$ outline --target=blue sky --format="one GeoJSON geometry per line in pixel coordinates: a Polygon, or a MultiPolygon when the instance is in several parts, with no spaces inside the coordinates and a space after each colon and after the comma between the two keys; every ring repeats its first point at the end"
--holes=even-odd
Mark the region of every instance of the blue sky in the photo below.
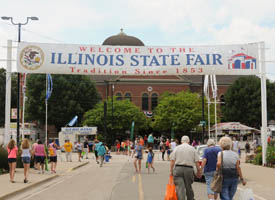
{"type": "MultiPolygon", "coordinates": [[[[196,45],[234,44],[252,42],[265,41],[267,49],[266,56],[266,61],[275,61],[275,0],[269,0],[169,0],[99,0],[49,0],[45,1],[39,0],[0,0],[0,16],[12,16],[15,22],[24,22],[27,16],[35,16],[39,17],[39,21],[30,21],[28,25],[22,27],[22,40],[30,42],[60,43],[77,44],[95,44],[100,45],[108,37],[119,33],[122,27],[126,34],[138,37],[148,46],[196,45]]],[[[0,45],[5,46],[9,38],[17,42],[17,27],[12,25],[7,21],[0,20],[0,45]]],[[[267,77],[275,81],[275,62],[267,62],[267,77]]],[[[0,59],[5,58],[6,54],[5,49],[1,47],[0,52],[0,59]]],[[[5,62],[0,62],[0,67],[5,67],[5,62]]]]}

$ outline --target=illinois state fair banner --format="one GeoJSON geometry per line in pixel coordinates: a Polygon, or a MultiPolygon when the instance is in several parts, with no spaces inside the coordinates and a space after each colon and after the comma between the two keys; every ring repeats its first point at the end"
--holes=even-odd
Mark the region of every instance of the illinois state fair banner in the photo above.
{"type": "Polygon", "coordinates": [[[21,42],[18,47],[18,51],[17,68],[18,72],[29,73],[69,74],[84,75],[177,75],[201,75],[205,74],[248,75],[259,73],[259,53],[258,49],[259,43],[232,45],[202,46],[110,46],[88,45],[32,43],[21,42]]]}

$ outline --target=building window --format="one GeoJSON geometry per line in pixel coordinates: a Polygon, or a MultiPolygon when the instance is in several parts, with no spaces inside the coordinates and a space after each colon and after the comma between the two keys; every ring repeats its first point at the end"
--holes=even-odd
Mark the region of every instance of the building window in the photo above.
{"type": "Polygon", "coordinates": [[[142,110],[148,110],[149,109],[148,106],[148,94],[144,93],[142,95],[142,110]]]}
{"type": "Polygon", "coordinates": [[[152,110],[154,110],[154,109],[158,104],[158,94],[157,93],[153,93],[151,98],[151,102],[152,110]]]}
{"type": "Polygon", "coordinates": [[[124,98],[127,99],[129,99],[129,101],[132,101],[131,93],[127,92],[127,94],[126,92],[124,98]]]}
{"type": "Polygon", "coordinates": [[[120,100],[122,100],[122,94],[118,92],[118,94],[117,92],[115,96],[118,97],[115,99],[120,100]]]}

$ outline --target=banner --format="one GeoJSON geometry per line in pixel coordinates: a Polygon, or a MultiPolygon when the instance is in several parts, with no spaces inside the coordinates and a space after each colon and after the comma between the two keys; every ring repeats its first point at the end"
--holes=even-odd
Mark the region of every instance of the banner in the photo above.
{"type": "Polygon", "coordinates": [[[243,44],[235,45],[197,46],[108,46],[90,45],[34,43],[20,42],[18,48],[17,71],[23,73],[37,73],[60,74],[93,75],[136,75],[140,76],[153,75],[202,75],[206,74],[227,75],[251,75],[259,74],[259,66],[258,43],[243,44]]]}

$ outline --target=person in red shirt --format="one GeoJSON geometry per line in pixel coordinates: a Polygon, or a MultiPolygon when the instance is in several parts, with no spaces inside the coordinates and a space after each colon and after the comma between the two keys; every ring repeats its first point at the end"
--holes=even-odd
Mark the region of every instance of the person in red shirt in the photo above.
{"type": "Polygon", "coordinates": [[[18,149],[16,145],[15,144],[15,140],[13,139],[12,138],[8,144],[7,148],[8,154],[8,160],[10,177],[10,181],[11,183],[15,183],[14,179],[16,164],[16,157],[18,149]]]}
{"type": "Polygon", "coordinates": [[[144,141],[145,145],[147,145],[147,141],[148,139],[146,134],[144,137],[144,141]]]}
{"type": "Polygon", "coordinates": [[[116,146],[117,150],[117,154],[121,153],[120,152],[120,143],[121,142],[117,141],[117,145],[116,146]]]}

